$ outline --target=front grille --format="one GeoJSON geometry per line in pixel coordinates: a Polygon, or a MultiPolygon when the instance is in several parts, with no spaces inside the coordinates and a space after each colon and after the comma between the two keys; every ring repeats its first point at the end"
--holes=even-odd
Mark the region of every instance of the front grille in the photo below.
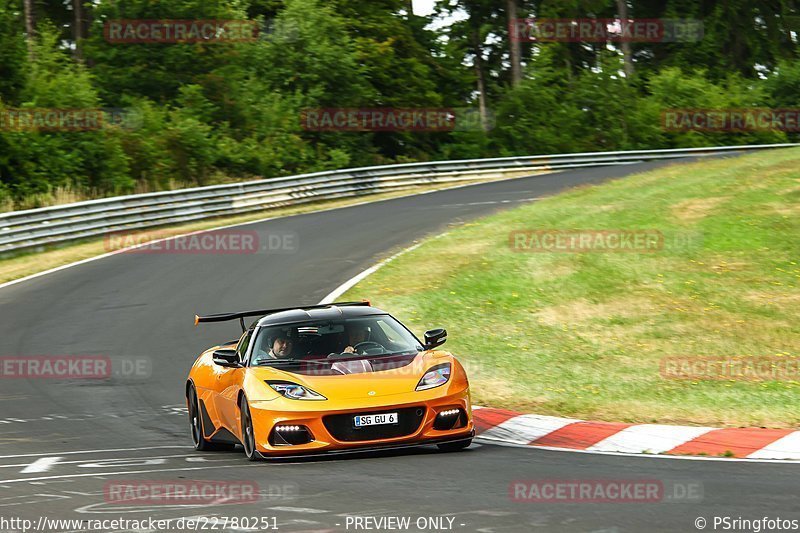
{"type": "Polygon", "coordinates": [[[425,409],[421,407],[412,407],[408,408],[392,409],[380,411],[366,411],[355,413],[323,416],[323,422],[327,430],[335,439],[346,442],[361,441],[369,441],[402,437],[412,434],[418,430],[424,418],[425,409]],[[393,425],[368,426],[359,428],[354,428],[354,416],[359,415],[393,413],[398,412],[398,423],[393,425]]]}

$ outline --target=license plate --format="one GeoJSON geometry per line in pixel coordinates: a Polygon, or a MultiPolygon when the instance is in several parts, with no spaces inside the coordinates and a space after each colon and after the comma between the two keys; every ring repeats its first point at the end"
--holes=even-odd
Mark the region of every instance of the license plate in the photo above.
{"type": "Polygon", "coordinates": [[[361,427],[378,425],[397,424],[398,422],[398,413],[383,413],[385,414],[365,415],[358,415],[354,417],[354,424],[356,428],[361,427]]]}

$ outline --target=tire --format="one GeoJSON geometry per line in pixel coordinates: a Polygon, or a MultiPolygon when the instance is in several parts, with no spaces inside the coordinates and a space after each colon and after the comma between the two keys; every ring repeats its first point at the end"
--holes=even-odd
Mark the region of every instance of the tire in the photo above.
{"type": "Polygon", "coordinates": [[[188,398],[188,404],[190,423],[190,430],[195,450],[204,452],[217,451],[230,451],[235,448],[235,444],[212,443],[205,439],[202,424],[202,417],[200,413],[199,403],[195,388],[192,386],[189,391],[188,398]]]}
{"type": "Polygon", "coordinates": [[[255,448],[255,437],[248,403],[246,398],[242,398],[240,405],[240,412],[242,439],[241,439],[247,459],[252,462],[260,461],[261,457],[255,448]]]}
{"type": "Polygon", "coordinates": [[[447,452],[457,452],[465,449],[471,445],[472,438],[464,440],[455,442],[451,442],[439,444],[436,444],[440,451],[447,452]]]}

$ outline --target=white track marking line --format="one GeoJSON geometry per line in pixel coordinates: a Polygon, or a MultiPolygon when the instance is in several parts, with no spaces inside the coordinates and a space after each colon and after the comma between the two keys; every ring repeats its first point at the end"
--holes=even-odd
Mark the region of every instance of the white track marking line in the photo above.
{"type": "Polygon", "coordinates": [[[393,260],[419,247],[422,243],[418,243],[397,253],[360,273],[339,286],[321,300],[320,305],[322,305],[333,302],[358,283],[378,270],[393,260]]]}
{"type": "MultiPolygon", "coordinates": [[[[157,456],[135,457],[96,458],[73,461],[58,461],[58,465],[77,465],[113,462],[128,461],[146,461],[144,460],[183,458],[188,462],[215,462],[204,457],[193,454],[182,454],[178,455],[165,455],[157,456]]],[[[27,467],[35,463],[23,463],[19,464],[8,464],[0,465],[0,468],[27,467]]]]}
{"type": "Polygon", "coordinates": [[[169,446],[156,446],[132,448],[105,449],[74,451],[65,451],[38,453],[10,455],[0,456],[0,459],[31,457],[40,457],[53,456],[55,452],[64,455],[86,454],[93,453],[104,453],[128,451],[137,451],[163,449],[179,449],[188,450],[192,448],[184,445],[171,445],[169,446]]]}
{"type": "Polygon", "coordinates": [[[33,473],[40,473],[49,471],[55,464],[59,462],[62,457],[44,457],[40,458],[26,466],[20,473],[24,474],[33,473]]]}
{"type": "Polygon", "coordinates": [[[381,268],[392,261],[418,248],[425,242],[443,237],[450,232],[446,232],[424,240],[404,249],[368,268],[346,281],[335,289],[319,302],[320,305],[332,303],[358,283],[369,276],[373,274],[381,268]]]}
{"type": "Polygon", "coordinates": [[[800,460],[800,431],[796,431],[781,438],[758,451],[748,455],[748,459],[787,459],[800,460]]]}
{"type": "Polygon", "coordinates": [[[569,419],[547,416],[530,414],[528,415],[523,415],[512,418],[482,433],[481,438],[488,440],[500,440],[520,444],[526,444],[573,423],[581,421],[576,419],[569,419]]]}
{"type": "Polygon", "coordinates": [[[528,198],[513,200],[503,200],[491,201],[477,202],[454,204],[444,204],[438,207],[462,207],[482,205],[495,205],[516,203],[520,203],[537,201],[543,199],[540,197],[534,197],[532,198],[528,198]]]}
{"type": "MultiPolygon", "coordinates": [[[[0,290],[8,287],[77,266],[131,251],[143,247],[191,235],[195,235],[238,227],[257,224],[274,220],[327,212],[394,200],[443,191],[447,191],[465,187],[547,175],[552,172],[546,171],[544,172],[535,172],[530,175],[491,179],[483,181],[474,180],[456,185],[439,189],[412,193],[396,197],[365,201],[347,205],[288,215],[267,217],[251,221],[214,227],[202,230],[188,231],[184,233],[118,250],[81,260],[0,284],[0,290]]],[[[151,228],[139,228],[144,232],[151,228]]]]}
{"type": "Polygon", "coordinates": [[[36,494],[30,494],[8,497],[0,499],[0,507],[14,507],[24,505],[35,505],[57,501],[61,501],[72,498],[70,496],[50,494],[38,493],[36,494]],[[15,502],[8,502],[11,500],[19,500],[15,502]]]}
{"type": "Polygon", "coordinates": [[[311,508],[307,508],[286,506],[277,506],[273,507],[268,507],[269,510],[289,512],[296,512],[306,514],[323,514],[332,512],[330,511],[311,508]]]}
{"type": "Polygon", "coordinates": [[[663,453],[713,430],[714,428],[648,424],[628,427],[588,448],[591,451],[609,451],[639,453],[645,452],[654,453],[663,453]]]}
{"type": "MultiPolygon", "coordinates": [[[[240,465],[228,465],[210,466],[186,468],[161,469],[114,472],[103,472],[83,474],[77,474],[31,478],[4,480],[0,480],[0,484],[20,483],[45,480],[78,478],[89,477],[102,478],[106,476],[113,476],[167,472],[190,471],[231,468],[252,468],[251,465],[238,464],[240,465]]],[[[231,459],[237,461],[241,462],[241,459],[231,459]]]]}

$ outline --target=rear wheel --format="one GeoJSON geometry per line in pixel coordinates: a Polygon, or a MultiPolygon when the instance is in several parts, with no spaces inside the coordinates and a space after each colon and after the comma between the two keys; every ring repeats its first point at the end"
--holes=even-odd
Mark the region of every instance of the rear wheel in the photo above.
{"type": "Polygon", "coordinates": [[[253,426],[248,403],[246,398],[242,398],[240,405],[241,419],[242,442],[246,456],[249,461],[257,461],[261,458],[255,448],[255,439],[253,426]]]}
{"type": "Polygon", "coordinates": [[[471,445],[473,439],[466,439],[468,440],[438,444],[436,445],[441,451],[448,452],[456,452],[465,449],[471,445]]]}
{"type": "Polygon", "coordinates": [[[189,413],[191,434],[194,448],[199,451],[229,451],[235,448],[235,444],[226,444],[212,443],[205,439],[202,424],[202,416],[200,411],[199,402],[195,388],[192,386],[189,391],[188,398],[188,407],[189,413]]]}

